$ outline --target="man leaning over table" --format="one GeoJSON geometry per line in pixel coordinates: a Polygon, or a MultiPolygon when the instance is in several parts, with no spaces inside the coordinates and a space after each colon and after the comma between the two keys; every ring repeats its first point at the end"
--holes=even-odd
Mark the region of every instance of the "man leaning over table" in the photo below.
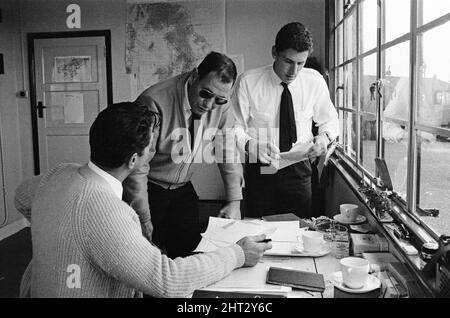
{"type": "Polygon", "coordinates": [[[327,85],[323,77],[315,70],[303,67],[308,57],[313,52],[313,43],[311,34],[305,26],[297,21],[284,26],[279,30],[272,48],[273,64],[244,72],[237,80],[232,98],[233,107],[235,114],[235,128],[240,144],[245,144],[245,150],[258,159],[258,163],[247,163],[245,171],[245,188],[247,212],[246,216],[257,217],[271,214],[292,212],[302,218],[312,217],[311,204],[311,166],[309,160],[304,160],[273,173],[268,173],[261,167],[277,159],[280,152],[287,152],[297,143],[314,142],[307,156],[313,158],[323,155],[326,151],[328,146],[339,134],[338,115],[330,98],[327,85]],[[313,138],[311,131],[312,119],[317,123],[319,135],[313,138]]]}
{"type": "MultiPolygon", "coordinates": [[[[196,247],[201,240],[198,210],[198,197],[191,182],[191,178],[200,165],[191,159],[202,155],[204,139],[203,133],[212,131],[218,134],[233,127],[234,117],[228,100],[237,75],[236,67],[232,60],[223,54],[211,51],[197,67],[191,71],[158,83],[145,90],[136,100],[161,116],[161,124],[158,128],[154,157],[148,165],[130,175],[124,182],[124,199],[131,204],[138,214],[143,225],[144,234],[158,246],[166,251],[168,256],[173,257],[189,255],[196,247]],[[178,162],[177,156],[181,148],[186,158],[178,162]],[[185,132],[182,136],[178,132],[185,132]]],[[[240,202],[242,198],[242,166],[228,158],[218,164],[225,188],[226,204],[219,213],[220,217],[240,219],[240,202]]]]}
{"type": "Polygon", "coordinates": [[[143,106],[132,103],[120,103],[110,106],[101,112],[92,125],[89,136],[91,154],[89,163],[84,165],[72,164],[61,164],[44,174],[23,182],[16,191],[15,202],[17,208],[31,223],[33,258],[24,275],[21,286],[22,297],[31,287],[31,297],[137,297],[143,293],[156,297],[177,297],[188,296],[196,289],[204,287],[223,278],[236,268],[243,266],[255,266],[265,250],[271,247],[270,243],[262,243],[264,235],[243,238],[236,243],[212,252],[182,258],[170,259],[144,237],[138,217],[133,209],[122,200],[122,181],[131,173],[150,160],[153,154],[150,150],[153,139],[153,132],[158,125],[158,115],[143,106]]]}

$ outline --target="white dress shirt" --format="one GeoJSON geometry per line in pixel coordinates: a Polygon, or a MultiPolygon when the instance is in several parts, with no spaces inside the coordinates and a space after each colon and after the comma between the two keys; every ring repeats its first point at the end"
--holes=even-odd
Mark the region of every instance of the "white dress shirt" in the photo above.
{"type": "Polygon", "coordinates": [[[94,172],[103,178],[111,187],[115,195],[121,200],[122,200],[123,188],[122,183],[117,179],[96,165],[91,161],[88,162],[88,167],[94,172]]]}
{"type": "MultiPolygon", "coordinates": [[[[280,79],[273,70],[273,65],[247,71],[240,75],[236,83],[232,97],[232,101],[235,117],[235,129],[240,147],[252,138],[274,142],[279,148],[279,111],[283,87],[280,79]],[[266,130],[271,131],[266,134],[266,130]]],[[[297,135],[297,142],[302,143],[312,141],[313,137],[311,130],[313,120],[318,124],[320,134],[326,133],[329,139],[334,140],[339,134],[339,122],[337,112],[330,98],[328,88],[324,79],[317,71],[304,67],[293,82],[287,86],[292,96],[297,135]]]]}

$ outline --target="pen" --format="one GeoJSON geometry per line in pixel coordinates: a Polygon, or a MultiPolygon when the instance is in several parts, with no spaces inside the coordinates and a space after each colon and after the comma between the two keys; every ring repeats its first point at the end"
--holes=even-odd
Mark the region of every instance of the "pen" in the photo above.
{"type": "Polygon", "coordinates": [[[258,243],[267,243],[273,241],[270,239],[266,239],[262,240],[257,242],[258,243]]]}

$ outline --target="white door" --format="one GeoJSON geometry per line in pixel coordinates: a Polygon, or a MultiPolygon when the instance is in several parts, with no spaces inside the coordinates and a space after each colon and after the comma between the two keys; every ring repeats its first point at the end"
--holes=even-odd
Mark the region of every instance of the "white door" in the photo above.
{"type": "Polygon", "coordinates": [[[107,106],[107,76],[105,39],[102,35],[101,36],[77,37],[34,39],[35,86],[37,111],[37,126],[40,174],[62,162],[86,163],[89,158],[89,145],[88,140],[89,128],[99,112],[107,106]]]}

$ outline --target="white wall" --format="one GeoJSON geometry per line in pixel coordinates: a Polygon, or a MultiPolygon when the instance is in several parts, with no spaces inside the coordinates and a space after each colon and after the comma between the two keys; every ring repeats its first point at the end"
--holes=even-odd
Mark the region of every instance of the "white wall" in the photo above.
{"type": "Polygon", "coordinates": [[[3,166],[5,186],[6,209],[9,224],[21,218],[21,216],[15,210],[13,201],[15,189],[19,183],[22,177],[22,158],[20,146],[22,142],[26,143],[26,139],[31,137],[31,129],[26,132],[22,135],[20,132],[20,111],[23,106],[28,107],[27,104],[20,103],[20,100],[16,98],[16,92],[20,89],[18,85],[22,76],[22,70],[20,64],[21,59],[19,29],[19,15],[16,9],[14,0],[1,0],[0,7],[2,10],[2,21],[0,24],[0,53],[3,53],[4,61],[5,74],[0,75],[0,100],[1,124],[0,122],[3,151],[3,166]]]}
{"type": "MultiPolygon", "coordinates": [[[[113,102],[130,100],[129,75],[125,73],[124,59],[125,41],[126,1],[120,0],[1,0],[0,5],[3,21],[0,25],[0,53],[4,54],[6,75],[0,75],[0,104],[3,136],[5,145],[5,175],[7,191],[7,208],[9,216],[9,223],[20,218],[12,204],[14,190],[22,179],[32,176],[34,171],[31,131],[31,117],[29,100],[16,98],[16,93],[25,86],[28,90],[28,77],[27,62],[23,68],[23,58],[26,63],[26,34],[30,32],[47,32],[70,31],[66,26],[66,7],[73,2],[81,6],[81,31],[111,29],[112,56],[113,102]],[[21,53],[20,11],[22,15],[22,33],[25,55],[21,53]],[[22,80],[22,71],[26,76],[22,80]]],[[[276,33],[280,27],[289,22],[300,21],[310,28],[315,39],[315,55],[323,62],[325,55],[325,0],[226,0],[226,36],[227,54],[244,54],[245,70],[272,63],[271,50],[276,33]]],[[[201,170],[193,180],[201,199],[221,199],[223,188],[218,170],[214,165],[201,170]]]]}

